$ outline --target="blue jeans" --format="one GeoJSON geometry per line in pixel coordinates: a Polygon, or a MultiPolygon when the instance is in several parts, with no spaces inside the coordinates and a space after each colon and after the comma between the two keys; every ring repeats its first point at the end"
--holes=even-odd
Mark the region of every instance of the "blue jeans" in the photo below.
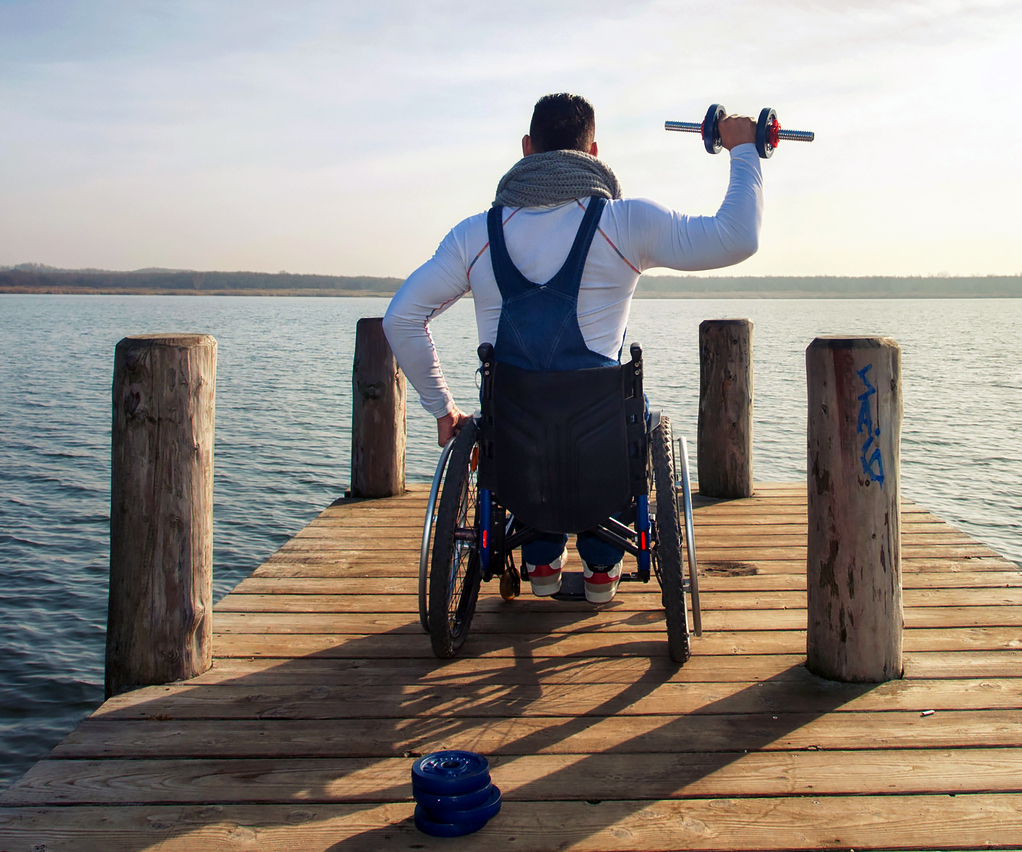
{"type": "MultiPolygon", "coordinates": [[[[576,548],[581,559],[589,565],[614,565],[622,560],[624,553],[622,549],[602,540],[590,533],[581,532],[577,535],[576,548]]],[[[534,565],[550,564],[559,557],[566,547],[568,536],[564,534],[543,534],[536,540],[521,547],[524,562],[534,565]]]]}

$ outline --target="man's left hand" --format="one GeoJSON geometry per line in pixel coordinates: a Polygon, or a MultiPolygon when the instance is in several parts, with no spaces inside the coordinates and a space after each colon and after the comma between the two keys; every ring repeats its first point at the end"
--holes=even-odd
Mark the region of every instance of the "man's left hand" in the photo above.
{"type": "Polygon", "coordinates": [[[444,447],[450,439],[456,435],[465,423],[471,420],[471,415],[466,414],[455,407],[453,411],[437,419],[438,443],[440,447],[444,447]]]}

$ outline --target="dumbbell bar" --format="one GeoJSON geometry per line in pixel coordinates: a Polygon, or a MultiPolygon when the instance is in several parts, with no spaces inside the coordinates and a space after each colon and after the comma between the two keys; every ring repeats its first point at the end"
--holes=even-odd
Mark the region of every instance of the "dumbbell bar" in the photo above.
{"type": "MultiPolygon", "coordinates": [[[[768,107],[761,110],[757,124],[756,143],[757,150],[761,158],[769,158],[781,139],[809,142],[813,141],[815,136],[813,132],[781,129],[774,110],[768,107]]],[[[717,154],[722,148],[718,125],[719,119],[727,115],[725,108],[719,104],[711,104],[702,123],[669,121],[665,122],[665,130],[700,133],[708,153],[717,154]]]]}

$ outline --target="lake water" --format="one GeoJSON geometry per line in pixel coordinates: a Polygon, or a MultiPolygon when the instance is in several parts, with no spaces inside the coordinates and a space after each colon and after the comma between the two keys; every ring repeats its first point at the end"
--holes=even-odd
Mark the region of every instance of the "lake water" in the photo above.
{"type": "MultiPolygon", "coordinates": [[[[211,333],[218,341],[214,501],[214,587],[217,600],[342,493],[349,482],[350,385],[355,323],[361,316],[380,316],[386,299],[57,296],[0,295],[0,673],[0,790],[12,783],[102,701],[107,596],[111,386],[114,347],[123,336],[162,332],[211,333]]],[[[757,481],[803,481],[806,467],[805,349],[816,336],[829,334],[890,336],[901,345],[903,374],[902,493],[1022,565],[1022,300],[636,300],[627,339],[643,343],[650,404],[671,414],[676,435],[687,435],[694,450],[699,377],[697,337],[700,320],[739,317],[754,320],[754,470],[757,481]]],[[[457,400],[472,408],[476,342],[470,302],[462,302],[434,322],[434,336],[457,400]]],[[[412,400],[409,405],[408,479],[428,482],[437,456],[433,420],[412,400]]]]}

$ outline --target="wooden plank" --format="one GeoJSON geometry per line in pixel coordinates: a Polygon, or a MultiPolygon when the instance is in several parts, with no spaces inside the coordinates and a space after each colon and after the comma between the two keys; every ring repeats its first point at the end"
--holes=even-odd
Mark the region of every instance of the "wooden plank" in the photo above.
{"type": "MultiPolygon", "coordinates": [[[[282,658],[312,656],[343,658],[387,659],[397,657],[434,659],[425,635],[410,633],[361,637],[341,634],[220,634],[215,637],[218,657],[263,657],[282,658]]],[[[526,635],[470,634],[463,652],[466,656],[542,658],[559,657],[589,658],[637,656],[661,658],[667,655],[666,638],[653,633],[562,633],[534,639],[526,635]]],[[[972,651],[1017,650],[1022,647],[1022,640],[1016,627],[948,628],[906,630],[905,651],[972,651]]],[[[799,654],[805,652],[805,629],[796,630],[742,631],[704,635],[695,642],[695,653],[708,655],[769,654],[799,654]]]]}
{"type": "MultiPolygon", "coordinates": [[[[633,683],[639,680],[654,679],[659,683],[720,682],[754,682],[767,679],[800,678],[805,656],[799,655],[724,656],[695,655],[683,668],[664,658],[613,658],[591,661],[551,658],[529,665],[521,665],[515,658],[465,656],[441,663],[434,658],[354,659],[307,658],[281,660],[275,659],[225,658],[217,660],[210,671],[188,682],[192,686],[220,684],[243,678],[246,684],[290,683],[362,686],[388,684],[466,684],[489,679],[507,684],[534,683],[539,677],[546,684],[633,683]]],[[[952,670],[968,672],[968,666],[980,666],[985,658],[983,652],[960,655],[965,658],[952,670]]],[[[1003,653],[986,655],[1008,665],[1003,653]]],[[[930,655],[937,661],[949,657],[945,654],[930,655]]]]}
{"type": "MultiPolygon", "coordinates": [[[[245,593],[237,589],[215,607],[217,614],[236,613],[418,613],[418,598],[414,584],[405,584],[398,594],[372,595],[324,593],[313,596],[280,591],[268,595],[245,593]]],[[[558,601],[547,599],[536,600],[528,591],[527,583],[520,599],[510,605],[495,594],[480,594],[476,613],[543,614],[568,612],[577,613],[582,619],[595,613],[650,612],[660,608],[660,591],[654,580],[650,585],[627,584],[619,592],[612,609],[605,607],[598,610],[585,602],[558,601]]],[[[1010,587],[999,585],[993,588],[905,589],[903,598],[905,608],[984,608],[1022,605],[1022,586],[1010,587]]],[[[721,590],[708,581],[701,584],[701,608],[704,613],[719,610],[804,610],[806,605],[805,591],[759,591],[751,592],[721,590]]]]}
{"type": "MultiPolygon", "coordinates": [[[[493,760],[490,775],[508,801],[615,800],[623,795],[656,801],[690,798],[927,794],[937,790],[954,795],[1008,788],[1022,791],[1022,750],[1008,748],[964,750],[912,749],[857,751],[728,751],[701,753],[527,755],[493,760]]],[[[24,806],[114,804],[130,799],[135,804],[335,803],[412,801],[411,759],[259,758],[229,759],[76,760],[73,777],[63,761],[45,760],[30,771],[6,805],[24,806]]]]}
{"type": "MultiPolygon", "coordinates": [[[[650,609],[644,612],[622,609],[593,612],[556,610],[536,612],[521,607],[500,612],[482,611],[475,616],[472,625],[473,635],[494,634],[527,635],[646,632],[654,634],[665,634],[663,611],[650,609]]],[[[345,633],[369,637],[385,634],[423,635],[417,614],[409,613],[343,612],[287,613],[285,617],[280,613],[218,612],[214,621],[214,632],[219,635],[234,633],[289,634],[300,633],[345,633]]],[[[920,607],[905,611],[906,630],[921,628],[1022,627],[1022,607],[1015,605],[979,607],[920,607]]],[[[803,609],[721,610],[703,610],[703,630],[708,633],[748,632],[755,630],[804,630],[807,615],[803,609]]]]}
{"type": "MultiPolygon", "coordinates": [[[[407,577],[374,578],[266,576],[251,575],[234,588],[229,597],[252,595],[305,595],[312,596],[333,595],[360,596],[412,595],[417,597],[416,583],[407,577]]],[[[903,588],[907,593],[915,590],[986,589],[1022,589],[1022,571],[989,570],[970,572],[942,572],[935,576],[929,572],[907,571],[903,573],[903,588]]],[[[712,578],[723,573],[716,571],[707,572],[704,566],[700,571],[700,586],[704,597],[710,593],[729,595],[736,592],[765,592],[806,591],[805,571],[798,574],[752,574],[727,577],[727,583],[715,583],[712,578]]],[[[626,585],[624,591],[633,594],[641,593],[626,585]]],[[[226,598],[218,606],[225,605],[230,598],[226,598]]],[[[489,587],[483,586],[484,597],[489,587]]]]}
{"type": "MultiPolygon", "coordinates": [[[[385,542],[389,539],[411,542],[420,539],[425,509],[409,505],[397,511],[385,514],[355,513],[333,520],[314,519],[283,546],[295,541],[307,544],[318,541],[326,544],[349,536],[355,539],[385,542]]],[[[757,508],[746,505],[729,506],[719,511],[697,509],[694,518],[696,537],[724,535],[727,529],[741,530],[745,533],[767,537],[779,534],[800,535],[808,530],[805,502],[798,505],[757,508]]],[[[959,538],[969,537],[967,533],[950,525],[928,512],[911,510],[902,512],[901,523],[902,531],[911,535],[940,535],[959,538]]]]}
{"type": "MultiPolygon", "coordinates": [[[[309,555],[317,555],[321,558],[350,558],[354,555],[377,554],[395,562],[404,560],[413,575],[417,573],[420,542],[419,536],[389,537],[384,541],[378,541],[379,535],[362,535],[325,538],[298,538],[281,547],[272,558],[289,557],[291,561],[303,561],[309,555]]],[[[701,537],[697,535],[695,539],[698,553],[721,554],[731,559],[740,558],[739,554],[758,554],[765,559],[801,559],[804,565],[806,544],[804,536],[778,536],[778,541],[769,541],[765,535],[758,541],[754,540],[701,537]]],[[[951,537],[946,542],[924,543],[915,546],[910,538],[903,542],[903,553],[928,555],[932,558],[968,558],[972,556],[998,557],[994,551],[977,541],[951,537]]]]}
{"type": "MultiPolygon", "coordinates": [[[[223,683],[243,677],[248,685],[279,683],[348,685],[449,683],[454,679],[463,684],[489,678],[505,683],[533,682],[540,675],[544,683],[633,683],[642,678],[654,678],[662,683],[758,681],[802,677],[798,670],[805,662],[805,653],[786,655],[728,656],[695,655],[682,669],[662,658],[601,659],[583,664],[576,659],[547,658],[538,673],[533,666],[521,667],[514,658],[459,658],[439,665],[431,658],[382,660],[309,658],[291,660],[230,658],[218,660],[210,671],[188,682],[193,686],[223,683]]],[[[917,652],[905,654],[905,677],[925,679],[966,679],[1022,676],[1022,651],[917,652]]]]}
{"type": "Polygon", "coordinates": [[[620,717],[734,713],[742,715],[773,712],[780,707],[797,707],[803,711],[834,713],[896,711],[1012,709],[1022,706],[1022,681],[1013,678],[953,681],[898,680],[878,685],[839,684],[816,678],[799,666],[795,677],[776,683],[677,683],[548,685],[540,681],[511,685],[498,681],[475,681],[467,695],[460,681],[436,685],[333,686],[323,685],[262,685],[254,690],[243,684],[222,684],[213,689],[196,688],[186,683],[141,689],[110,698],[93,716],[98,719],[161,718],[171,719],[230,718],[364,718],[368,719],[430,717],[468,713],[476,717],[533,716],[582,716],[615,714],[620,717]]]}
{"type": "MultiPolygon", "coordinates": [[[[382,553],[367,553],[360,555],[321,556],[312,553],[305,560],[297,561],[289,557],[271,557],[250,576],[257,578],[319,579],[329,578],[360,579],[364,578],[403,579],[415,583],[418,575],[418,556],[410,557],[406,554],[398,558],[382,553]]],[[[910,583],[909,576],[915,573],[933,573],[944,574],[990,572],[1009,578],[1017,578],[1021,572],[1001,556],[973,557],[962,559],[939,559],[926,556],[905,558],[903,554],[902,567],[905,584],[910,583]]],[[[802,578],[804,589],[805,559],[740,560],[717,557],[711,560],[699,550],[697,557],[701,576],[743,576],[750,573],[754,575],[790,575],[802,578]]]]}
{"type": "Polygon", "coordinates": [[[160,852],[228,851],[268,852],[297,847],[307,852],[365,849],[383,852],[408,848],[548,852],[683,852],[731,852],[737,848],[762,850],[861,849],[1019,849],[1022,794],[946,795],[692,799],[652,802],[637,800],[509,803],[482,832],[460,841],[427,838],[413,827],[411,802],[306,806],[302,803],[216,806],[166,806],[0,809],[0,840],[13,850],[74,848],[75,852],[132,852],[159,847],[160,852]]]}
{"type": "MultiPolygon", "coordinates": [[[[737,531],[734,527],[722,528],[720,534],[709,534],[705,531],[697,531],[694,539],[700,551],[727,548],[733,545],[740,532],[742,547],[750,549],[759,548],[767,549],[804,547],[806,543],[805,529],[791,530],[775,528],[769,533],[737,531]]],[[[966,535],[947,530],[939,530],[930,532],[911,532],[902,536],[902,547],[921,548],[929,546],[950,547],[985,547],[966,535]]]]}
{"type": "MultiPolygon", "coordinates": [[[[806,530],[808,526],[806,511],[807,505],[803,503],[780,506],[773,505],[759,509],[746,506],[715,512],[697,508],[694,518],[696,532],[720,533],[725,528],[738,528],[750,530],[757,530],[759,534],[769,534],[774,526],[782,530],[806,530]]],[[[936,516],[924,510],[903,508],[901,515],[902,528],[919,532],[931,532],[944,531],[961,534],[959,530],[949,526],[936,516]]]]}
{"type": "MultiPolygon", "coordinates": [[[[714,560],[723,559],[731,561],[758,560],[762,561],[785,560],[801,560],[804,564],[806,557],[806,549],[804,545],[763,548],[735,544],[716,547],[709,547],[699,543],[698,552],[701,559],[714,560]]],[[[964,559],[977,557],[998,558],[998,554],[985,545],[976,542],[958,545],[954,544],[944,545],[935,544],[915,546],[908,542],[902,542],[902,558],[953,559],[964,559]]]]}
{"type": "Polygon", "coordinates": [[[215,719],[90,718],[53,750],[50,759],[167,758],[340,758],[409,757],[449,748],[464,748],[485,754],[491,759],[536,754],[578,754],[623,753],[636,754],[759,751],[860,751],[866,760],[871,749],[935,749],[1022,748],[1022,720],[1016,708],[1001,710],[943,710],[925,717],[917,710],[831,713],[694,714],[687,716],[633,717],[624,726],[618,716],[552,717],[525,716],[502,718],[468,715],[408,723],[392,719],[369,725],[358,719],[238,718],[227,724],[215,719]],[[870,731],[868,744],[863,741],[863,730],[870,731]]]}

